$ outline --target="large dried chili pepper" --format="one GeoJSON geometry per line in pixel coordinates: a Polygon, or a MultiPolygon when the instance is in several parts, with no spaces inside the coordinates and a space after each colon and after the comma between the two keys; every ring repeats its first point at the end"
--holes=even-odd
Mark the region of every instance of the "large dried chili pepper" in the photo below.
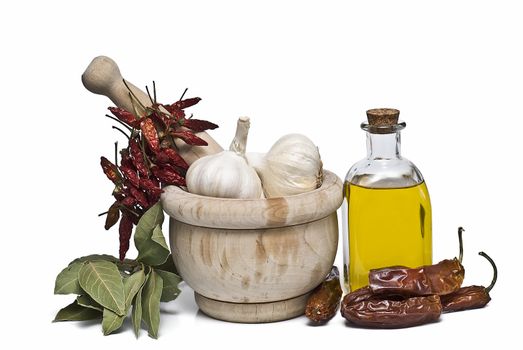
{"type": "Polygon", "coordinates": [[[374,294],[400,294],[413,296],[434,295],[444,295],[454,293],[460,288],[465,276],[465,270],[461,263],[462,255],[462,240],[461,236],[463,230],[460,226],[458,230],[458,235],[460,243],[460,261],[456,258],[451,260],[446,259],[436,264],[414,268],[409,268],[402,266],[396,266],[370,270],[369,273],[369,285],[374,294]]]}
{"type": "Polygon", "coordinates": [[[337,267],[333,266],[330,272],[324,281],[319,286],[314,289],[309,297],[306,305],[305,314],[307,318],[316,323],[324,323],[331,319],[335,315],[340,303],[341,298],[343,293],[340,284],[339,272],[337,267]]]}
{"type": "Polygon", "coordinates": [[[363,287],[345,296],[341,304],[341,315],[351,323],[362,327],[381,328],[401,328],[419,325],[435,321],[440,317],[442,310],[442,306],[439,295],[435,295],[411,297],[395,295],[375,295],[369,287],[363,287]]]}
{"type": "Polygon", "coordinates": [[[497,278],[497,268],[493,260],[484,252],[478,253],[485,258],[491,263],[494,272],[492,281],[488,287],[474,285],[460,288],[459,290],[451,294],[440,297],[443,307],[443,312],[452,312],[478,308],[482,308],[490,302],[491,298],[489,294],[496,282],[497,278]]]}

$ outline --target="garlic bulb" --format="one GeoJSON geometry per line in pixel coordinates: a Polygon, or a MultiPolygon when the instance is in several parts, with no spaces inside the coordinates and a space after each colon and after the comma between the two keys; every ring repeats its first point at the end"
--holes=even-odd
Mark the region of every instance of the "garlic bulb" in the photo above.
{"type": "Polygon", "coordinates": [[[245,152],[250,121],[248,117],[243,117],[238,120],[235,138],[234,138],[228,151],[223,151],[217,154],[206,156],[195,161],[189,168],[186,175],[187,188],[189,192],[207,196],[227,198],[240,198],[244,199],[255,198],[262,198],[263,192],[260,180],[256,172],[247,162],[245,156],[245,152]]]}
{"type": "Polygon", "coordinates": [[[255,168],[262,181],[264,191],[266,198],[299,194],[313,190],[321,186],[323,179],[323,166],[318,149],[310,139],[303,135],[299,134],[290,134],[282,137],[273,145],[267,154],[248,154],[248,158],[249,164],[255,168]]]}

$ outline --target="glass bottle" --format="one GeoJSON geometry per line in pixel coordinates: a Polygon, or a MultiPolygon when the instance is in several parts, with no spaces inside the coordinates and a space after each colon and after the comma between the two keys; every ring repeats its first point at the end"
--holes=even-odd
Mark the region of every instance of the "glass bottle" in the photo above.
{"type": "Polygon", "coordinates": [[[368,122],[363,122],[360,127],[366,132],[367,146],[367,157],[354,164],[347,173],[344,186],[343,218],[344,252],[344,271],[345,287],[352,291],[368,284],[368,270],[376,268],[397,265],[415,267],[432,263],[432,223],[430,198],[422,175],[414,164],[400,155],[400,131],[406,127],[406,122],[398,121],[399,110],[382,108],[367,111],[368,122]]]}

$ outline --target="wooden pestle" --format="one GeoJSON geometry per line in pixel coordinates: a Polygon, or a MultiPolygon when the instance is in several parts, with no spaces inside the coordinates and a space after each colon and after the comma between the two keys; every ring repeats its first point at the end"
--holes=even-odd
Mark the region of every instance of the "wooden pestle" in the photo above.
{"type": "MultiPolygon", "coordinates": [[[[93,93],[103,95],[107,97],[117,106],[134,113],[135,107],[138,113],[143,115],[144,111],[136,102],[132,104],[128,88],[124,85],[124,80],[115,61],[108,57],[104,56],[98,56],[93,59],[82,75],[82,82],[86,89],[93,93]]],[[[210,135],[205,132],[195,134],[199,137],[205,140],[208,144],[207,146],[192,146],[185,144],[181,139],[175,139],[175,143],[179,153],[189,165],[203,156],[214,154],[222,151],[223,149],[210,135]]],[[[125,81],[127,85],[137,99],[145,106],[150,106],[151,102],[147,94],[126,80],[125,81]]]]}

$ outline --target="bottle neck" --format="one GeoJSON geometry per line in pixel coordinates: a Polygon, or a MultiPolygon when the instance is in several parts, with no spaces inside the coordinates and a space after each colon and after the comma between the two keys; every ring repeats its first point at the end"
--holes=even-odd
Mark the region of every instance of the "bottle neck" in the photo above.
{"type": "Polygon", "coordinates": [[[400,132],[398,131],[394,133],[380,134],[367,132],[367,158],[372,159],[401,159],[401,141],[400,132]]]}

